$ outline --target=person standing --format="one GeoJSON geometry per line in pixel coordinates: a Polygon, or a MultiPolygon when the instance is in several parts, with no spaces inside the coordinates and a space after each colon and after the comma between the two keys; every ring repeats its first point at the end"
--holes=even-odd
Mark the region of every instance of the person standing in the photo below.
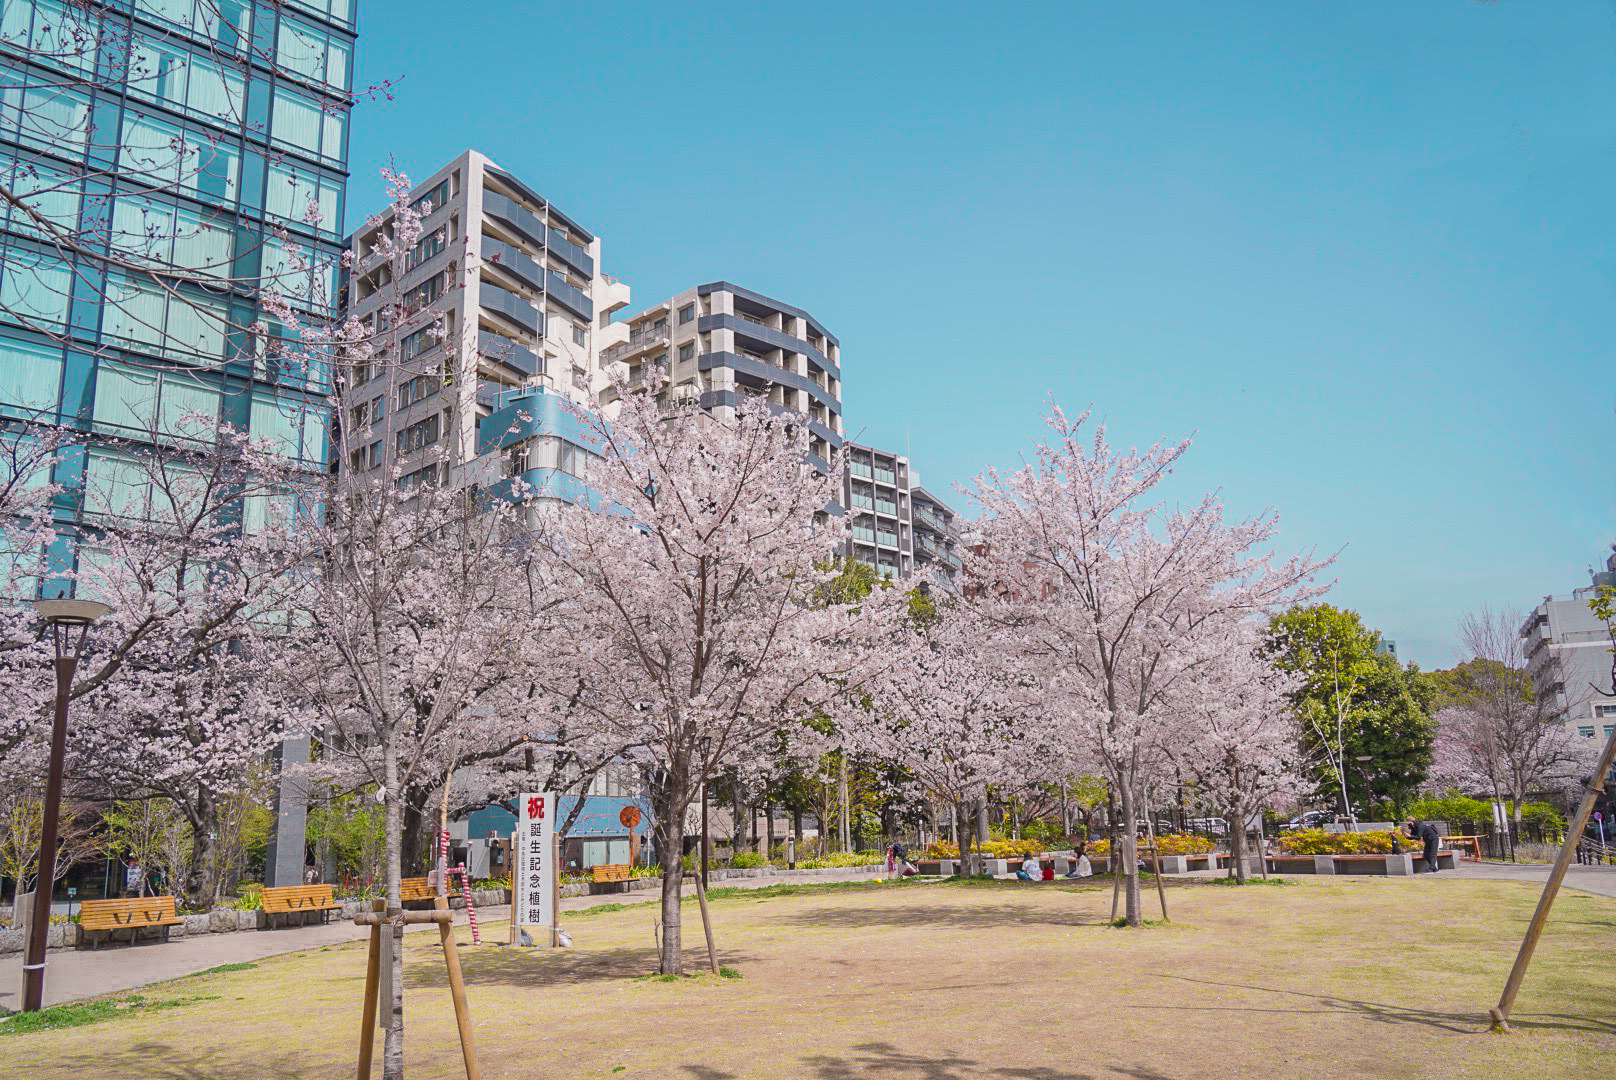
{"type": "Polygon", "coordinates": [[[1407,824],[1410,837],[1423,843],[1423,856],[1428,872],[1433,873],[1438,872],[1437,855],[1441,836],[1430,822],[1417,822],[1410,818],[1407,824]]]}
{"type": "Polygon", "coordinates": [[[138,897],[142,895],[145,875],[135,855],[131,853],[126,864],[124,893],[124,897],[138,897]]]}

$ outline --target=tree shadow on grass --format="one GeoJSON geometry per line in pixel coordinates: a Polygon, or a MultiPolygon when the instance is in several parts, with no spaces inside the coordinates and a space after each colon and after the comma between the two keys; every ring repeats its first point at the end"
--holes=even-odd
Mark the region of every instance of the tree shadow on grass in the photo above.
{"type": "MultiPolygon", "coordinates": [[[[1322,995],[1287,989],[1155,973],[1154,977],[1211,986],[1255,991],[1309,1000],[1318,1003],[1312,1007],[1284,1008],[1265,1008],[1235,1005],[1201,1006],[1183,1003],[1156,1006],[1146,1005],[1118,1006],[1136,1009],[1167,1009],[1175,1012],[1196,1011],[1215,1011],[1257,1013],[1273,1012],[1296,1013],[1344,1012],[1387,1026],[1423,1026],[1460,1034],[1473,1034],[1490,1030],[1491,1023],[1483,1007],[1472,1011],[1449,1011],[1392,1005],[1332,995],[1322,995]]],[[[1557,1014],[1517,1014],[1510,1017],[1511,1026],[1522,1030],[1539,1029],[1608,1034],[1616,1030],[1616,1026],[1582,1017],[1557,1014]]]]}
{"type": "MultiPolygon", "coordinates": [[[[658,956],[652,948],[580,949],[539,950],[484,946],[473,949],[462,947],[459,952],[465,984],[474,990],[479,987],[535,988],[627,979],[656,974],[658,956]]],[[[412,963],[406,974],[406,988],[448,989],[448,976],[439,951],[434,950],[431,962],[412,963]]],[[[686,950],[685,961],[687,974],[709,973],[705,951],[686,950]]],[[[731,966],[752,962],[755,957],[726,950],[720,953],[721,963],[731,966]]]]}
{"type": "MultiPolygon", "coordinates": [[[[272,1056],[256,1049],[249,1060],[224,1063],[210,1050],[201,1050],[194,1046],[161,1042],[144,1042],[119,1047],[112,1057],[102,1050],[92,1054],[64,1054],[53,1060],[52,1065],[71,1068],[84,1077],[110,1076],[109,1067],[115,1068],[117,1075],[165,1080],[226,1080],[233,1077],[256,1080],[295,1080],[319,1074],[307,1058],[291,1052],[272,1056]]],[[[345,1061],[342,1071],[351,1076],[357,1057],[357,1036],[354,1032],[352,1060],[345,1061]]],[[[380,1038],[376,1054],[380,1056],[380,1038]]]]}
{"type": "MultiPolygon", "coordinates": [[[[850,1053],[842,1055],[815,1055],[798,1060],[804,1074],[826,1080],[851,1080],[856,1077],[887,1075],[933,1080],[971,1080],[982,1077],[995,1077],[1007,1080],[1098,1080],[1102,1076],[1122,1075],[1139,1080],[1170,1080],[1163,1073],[1143,1068],[1114,1067],[1100,1074],[1037,1066],[998,1066],[952,1053],[905,1050],[885,1042],[871,1042],[852,1047],[850,1053]]],[[[735,1074],[700,1065],[684,1065],[682,1070],[696,1080],[737,1080],[735,1074]]]]}
{"type": "Polygon", "coordinates": [[[770,919],[775,922],[805,926],[851,929],[899,926],[905,927],[926,926],[941,929],[972,930],[996,930],[1031,925],[1067,927],[1097,927],[1106,924],[1101,912],[1090,913],[1075,909],[1045,911],[1007,904],[968,907],[943,904],[912,903],[899,906],[887,905],[867,907],[825,908],[781,914],[770,919]]]}

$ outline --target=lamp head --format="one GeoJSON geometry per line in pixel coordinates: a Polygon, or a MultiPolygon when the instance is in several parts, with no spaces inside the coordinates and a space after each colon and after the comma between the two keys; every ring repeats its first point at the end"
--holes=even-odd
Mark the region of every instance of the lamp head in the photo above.
{"type": "Polygon", "coordinates": [[[111,611],[110,605],[91,600],[73,599],[43,599],[34,601],[34,606],[39,615],[51,626],[88,626],[111,611]]]}

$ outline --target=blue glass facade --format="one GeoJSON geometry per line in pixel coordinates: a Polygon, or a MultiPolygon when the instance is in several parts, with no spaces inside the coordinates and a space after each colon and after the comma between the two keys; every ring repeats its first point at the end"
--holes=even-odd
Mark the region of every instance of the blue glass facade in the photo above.
{"type": "MultiPolygon", "coordinates": [[[[4,4],[0,23],[0,179],[40,217],[14,207],[0,218],[0,419],[36,419],[141,442],[179,442],[191,437],[178,418],[199,411],[273,439],[287,453],[318,469],[328,461],[326,374],[264,360],[245,329],[258,321],[257,283],[271,285],[309,312],[324,313],[335,300],[335,265],[342,248],[355,0],[292,0],[278,4],[232,0],[126,0],[105,4],[94,16],[74,15],[57,0],[4,4]],[[103,19],[80,38],[88,47],[67,55],[50,45],[74,17],[103,19]],[[117,268],[119,264],[156,270],[164,280],[117,268]],[[59,225],[54,241],[40,219],[59,225]]],[[[99,471],[117,472],[117,453],[93,451],[63,463],[56,478],[74,492],[99,471]]],[[[79,497],[70,494],[58,507],[65,524],[77,516],[79,497]]]]}

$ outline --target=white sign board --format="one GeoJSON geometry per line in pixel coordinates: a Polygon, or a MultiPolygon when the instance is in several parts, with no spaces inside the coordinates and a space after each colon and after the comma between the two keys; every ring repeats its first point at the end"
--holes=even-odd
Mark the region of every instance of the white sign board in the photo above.
{"type": "Polygon", "coordinates": [[[516,843],[519,859],[519,880],[513,880],[513,904],[517,925],[550,928],[554,923],[554,902],[558,869],[554,855],[555,816],[558,808],[556,792],[520,794],[516,843]]]}

